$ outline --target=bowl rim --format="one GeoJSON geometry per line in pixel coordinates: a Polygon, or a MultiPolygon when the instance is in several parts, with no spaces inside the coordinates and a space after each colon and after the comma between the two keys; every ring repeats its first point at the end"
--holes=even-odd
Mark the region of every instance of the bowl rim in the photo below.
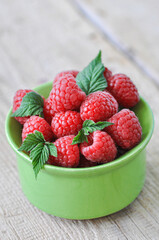
{"type": "MultiPolygon", "coordinates": [[[[114,161],[103,164],[97,166],[82,168],[72,168],[60,167],[47,164],[45,164],[43,169],[41,171],[45,170],[50,173],[54,173],[61,174],[59,173],[66,174],[71,174],[80,175],[86,173],[100,173],[112,170],[121,167],[126,164],[133,159],[134,156],[142,151],[146,146],[150,140],[154,129],[154,118],[153,113],[150,106],[149,105],[143,98],[144,97],[140,97],[140,102],[141,100],[145,104],[148,109],[151,116],[151,122],[148,134],[147,135],[139,144],[127,152],[123,155],[114,160],[114,161]]],[[[5,131],[7,139],[10,145],[15,152],[24,159],[30,164],[31,164],[31,160],[28,155],[23,152],[18,151],[18,147],[14,141],[13,140],[10,133],[11,131],[9,128],[9,124],[11,117],[12,109],[11,107],[6,117],[5,126],[5,131]]],[[[45,85],[45,87],[50,85],[50,82],[42,84],[41,85],[35,88],[33,89],[37,91],[44,87],[45,85]]]]}

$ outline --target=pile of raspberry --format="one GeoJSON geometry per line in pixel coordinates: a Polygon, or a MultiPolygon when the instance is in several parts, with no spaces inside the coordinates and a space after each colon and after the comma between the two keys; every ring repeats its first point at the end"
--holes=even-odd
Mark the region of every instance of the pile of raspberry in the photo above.
{"type": "MultiPolygon", "coordinates": [[[[76,77],[79,71],[67,71],[57,74],[53,82],[53,86],[48,98],[44,100],[44,105],[43,110],[44,118],[39,116],[15,117],[23,126],[22,133],[22,142],[28,134],[38,131],[42,133],[46,141],[53,142],[57,149],[57,157],[51,156],[50,154],[47,164],[65,167],[90,167],[109,162],[114,160],[119,156],[135,146],[140,142],[142,134],[142,129],[138,119],[134,112],[130,109],[136,105],[139,101],[139,95],[136,87],[129,77],[123,74],[117,74],[113,75],[111,71],[106,67],[103,75],[107,82],[108,86],[105,90],[93,92],[87,96],[78,86],[76,82],[76,77]],[[83,122],[86,120],[93,120],[94,122],[105,121],[114,123],[102,130],[95,131],[88,136],[88,142],[84,142],[79,144],[71,144],[74,138],[82,128],[83,122]]],[[[13,113],[20,107],[23,98],[27,93],[33,90],[18,90],[14,96],[13,107],[13,113]]]]}

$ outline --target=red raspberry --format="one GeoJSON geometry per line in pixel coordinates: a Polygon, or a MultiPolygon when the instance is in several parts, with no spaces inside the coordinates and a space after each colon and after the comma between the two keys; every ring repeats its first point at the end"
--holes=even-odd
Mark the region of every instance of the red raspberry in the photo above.
{"type": "Polygon", "coordinates": [[[60,78],[53,88],[51,92],[49,97],[50,101],[50,105],[52,109],[53,109],[57,112],[65,111],[70,110],[74,110],[79,108],[83,100],[85,99],[86,95],[78,86],[76,83],[75,78],[70,74],[66,74],[66,75],[60,78]]]}
{"type": "Polygon", "coordinates": [[[107,68],[105,66],[105,72],[104,70],[103,74],[106,80],[108,80],[108,77],[109,79],[112,75],[112,72],[107,68]]]}
{"type": "Polygon", "coordinates": [[[73,70],[69,70],[71,71],[64,71],[57,74],[53,82],[53,86],[57,83],[60,78],[66,76],[64,75],[69,74],[73,75],[74,78],[76,78],[76,77],[79,72],[80,71],[73,70]]]}
{"type": "Polygon", "coordinates": [[[76,167],[79,163],[80,154],[79,152],[79,148],[77,144],[73,145],[71,145],[72,142],[74,137],[76,137],[73,135],[69,135],[71,136],[65,136],[58,139],[54,142],[54,143],[57,148],[57,157],[50,156],[49,160],[48,161],[49,164],[59,166],[71,168],[72,167],[76,167]]]}
{"type": "Polygon", "coordinates": [[[80,116],[80,113],[73,111],[68,111],[64,112],[61,112],[56,114],[52,120],[51,126],[54,134],[57,138],[62,137],[68,135],[76,135],[78,132],[82,127],[83,122],[80,116]]]}
{"type": "Polygon", "coordinates": [[[88,160],[93,161],[91,162],[104,163],[109,162],[115,159],[117,153],[117,149],[113,140],[110,135],[109,135],[105,132],[97,130],[98,131],[96,131],[89,135],[88,139],[88,143],[85,142],[80,144],[80,148],[81,152],[86,158],[88,160]]]}
{"type": "Polygon", "coordinates": [[[116,74],[111,77],[107,79],[108,86],[107,90],[115,97],[119,104],[120,105],[124,106],[122,107],[130,108],[136,105],[139,101],[139,96],[138,91],[135,85],[134,84],[130,79],[130,78],[123,74],[116,74]]]}
{"type": "Polygon", "coordinates": [[[52,118],[54,117],[55,113],[55,111],[51,108],[49,100],[49,98],[44,101],[44,106],[43,111],[45,120],[51,125],[52,118]]]}
{"type": "Polygon", "coordinates": [[[96,166],[97,164],[98,163],[94,162],[88,160],[82,155],[81,154],[80,161],[78,167],[79,168],[83,168],[96,166]]]}
{"type": "Polygon", "coordinates": [[[50,165],[58,166],[60,165],[56,164],[55,160],[54,162],[54,157],[50,155],[49,158],[46,163],[50,165]]]}
{"type": "MultiPolygon", "coordinates": [[[[13,101],[13,113],[20,107],[23,97],[28,93],[33,91],[31,90],[25,89],[21,89],[17,91],[14,96],[13,101]]],[[[23,124],[31,117],[29,116],[27,117],[15,117],[16,120],[22,124],[23,124]]]]}
{"type": "Polygon", "coordinates": [[[132,148],[140,142],[142,133],[142,129],[138,119],[133,111],[131,111],[128,109],[124,109],[117,113],[109,119],[107,120],[110,122],[115,124],[110,126],[109,126],[104,129],[109,133],[116,143],[118,145],[124,149],[130,149],[132,148]]]}
{"type": "Polygon", "coordinates": [[[31,116],[25,123],[23,127],[22,134],[22,141],[24,141],[24,140],[28,134],[33,133],[37,130],[38,131],[42,133],[46,141],[51,141],[53,137],[53,132],[52,134],[51,126],[45,121],[46,120],[38,116],[31,116]]]}
{"type": "Polygon", "coordinates": [[[88,119],[92,120],[96,122],[99,121],[103,121],[115,114],[118,110],[118,104],[114,97],[109,93],[107,92],[98,91],[93,93],[92,93],[89,95],[87,97],[80,107],[80,111],[81,117],[83,121],[87,119],[88,119]]]}

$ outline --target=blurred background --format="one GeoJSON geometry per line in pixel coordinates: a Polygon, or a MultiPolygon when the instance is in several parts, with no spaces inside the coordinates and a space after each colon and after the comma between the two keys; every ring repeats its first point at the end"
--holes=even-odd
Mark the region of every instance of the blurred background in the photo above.
{"type": "Polygon", "coordinates": [[[159,19],[159,0],[136,0],[132,1],[120,0],[97,0],[59,0],[0,0],[0,114],[1,154],[0,164],[1,168],[0,181],[0,239],[107,239],[131,239],[132,228],[137,239],[158,239],[159,231],[158,201],[159,197],[159,169],[158,160],[159,152],[158,148],[159,142],[159,113],[158,109],[159,99],[159,29],[158,25],[159,19]],[[106,218],[82,222],[64,220],[50,216],[34,208],[26,199],[21,191],[17,171],[15,154],[10,148],[5,138],[4,125],[6,115],[12,103],[13,96],[16,90],[23,88],[31,89],[42,83],[53,80],[56,74],[61,71],[70,69],[81,70],[97,55],[100,48],[102,52],[103,64],[115,73],[125,73],[132,79],[138,88],[140,93],[149,103],[154,113],[156,123],[154,136],[148,147],[147,173],[146,186],[136,201],[123,211],[106,218]]]}
{"type": "Polygon", "coordinates": [[[137,79],[139,74],[145,73],[145,75],[157,81],[159,56],[158,57],[159,47],[159,39],[158,16],[159,2],[156,0],[147,0],[129,1],[121,0],[105,1],[101,0],[97,1],[90,0],[70,1],[66,1],[62,0],[57,3],[55,0],[30,0],[26,1],[16,0],[0,0],[0,25],[1,47],[0,49],[2,61],[1,66],[1,76],[5,79],[11,78],[13,86],[20,78],[20,84],[26,83],[25,88],[30,81],[29,87],[35,87],[38,81],[52,80],[56,73],[61,70],[75,68],[82,69],[90,59],[96,55],[100,48],[103,53],[103,62],[115,72],[124,72],[137,79]],[[6,67],[11,70],[6,71],[6,67]]]}

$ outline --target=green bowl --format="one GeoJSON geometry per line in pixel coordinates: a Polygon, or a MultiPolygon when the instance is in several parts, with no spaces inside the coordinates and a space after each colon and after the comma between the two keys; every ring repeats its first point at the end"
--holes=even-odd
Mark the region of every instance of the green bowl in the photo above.
{"type": "MultiPolygon", "coordinates": [[[[142,97],[140,101],[133,109],[138,117],[143,130],[142,141],[135,147],[114,161],[112,162],[101,165],[88,168],[78,168],[74,169],[47,165],[40,172],[36,181],[29,156],[22,152],[19,152],[18,149],[21,143],[21,125],[13,118],[11,116],[12,109],[11,108],[6,119],[6,135],[9,143],[16,153],[20,180],[23,192],[31,203],[40,209],[55,216],[71,219],[88,219],[102,217],[118,211],[124,208],[132,202],[138,195],[142,189],[145,178],[145,173],[146,155],[145,148],[149,141],[152,135],[154,124],[153,115],[149,106],[142,97]]],[[[53,84],[49,82],[34,89],[45,97],[49,97],[48,96],[53,84]]]]}

